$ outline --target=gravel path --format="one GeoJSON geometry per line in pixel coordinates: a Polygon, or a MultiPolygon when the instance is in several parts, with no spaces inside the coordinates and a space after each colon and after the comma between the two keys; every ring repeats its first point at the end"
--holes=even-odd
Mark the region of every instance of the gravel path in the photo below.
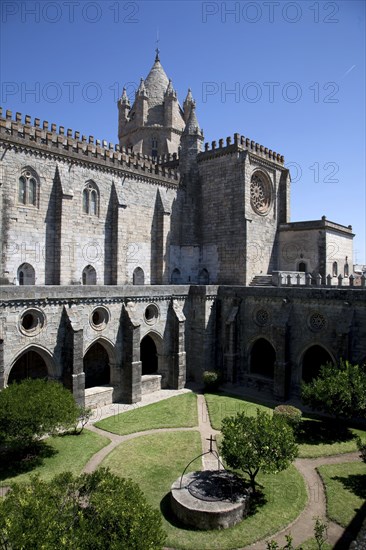
{"type": "MultiPolygon", "coordinates": [[[[199,431],[201,438],[203,455],[202,460],[203,469],[207,470],[220,468],[216,455],[209,453],[211,436],[215,438],[220,432],[211,427],[205,397],[201,394],[197,393],[198,421],[198,427],[153,429],[121,436],[95,427],[94,422],[112,415],[120,413],[190,391],[191,390],[169,391],[165,390],[145,397],[142,402],[137,405],[127,405],[115,404],[98,410],[85,428],[108,438],[111,442],[95,454],[82,470],[89,473],[96,469],[110,452],[123,442],[143,436],[163,432],[190,431],[199,431]]],[[[308,500],[306,507],[298,517],[283,530],[265,539],[246,547],[240,550],[266,550],[266,540],[274,540],[282,546],[286,543],[285,536],[291,534],[295,547],[313,536],[314,522],[314,517],[319,517],[326,522],[326,501],[324,487],[316,468],[321,465],[360,461],[359,452],[354,452],[328,457],[323,457],[312,459],[298,459],[293,463],[302,476],[306,485],[308,500]]],[[[336,523],[328,521],[328,541],[333,547],[344,533],[344,529],[336,523]]],[[[10,487],[2,485],[0,489],[0,496],[4,496],[10,487]]],[[[212,441],[212,450],[217,453],[216,441],[212,441]]]]}
{"type": "MultiPolygon", "coordinates": [[[[313,536],[314,522],[314,516],[326,521],[326,503],[324,487],[316,468],[321,465],[360,461],[359,453],[355,452],[328,457],[323,457],[312,459],[298,459],[293,463],[305,480],[308,499],[307,505],[301,514],[289,525],[281,531],[265,539],[251,545],[241,550],[266,550],[266,540],[274,540],[283,546],[286,542],[285,536],[291,534],[295,547],[313,536]]],[[[191,428],[166,428],[149,430],[121,436],[99,429],[90,423],[86,428],[110,439],[110,443],[94,455],[86,465],[83,471],[88,472],[94,471],[116,446],[124,442],[141,436],[164,432],[187,431],[200,431],[202,446],[202,453],[208,453],[202,456],[202,465],[205,470],[218,469],[220,465],[215,455],[209,453],[211,435],[213,439],[220,432],[211,428],[206,402],[204,395],[197,393],[198,426],[191,428]]],[[[328,541],[333,547],[344,533],[344,529],[336,523],[328,521],[328,541]]],[[[116,405],[111,408],[105,408],[94,417],[93,422],[110,415],[129,410],[135,406],[126,406],[116,405]]],[[[184,393],[171,391],[168,395],[164,393],[147,398],[140,406],[159,401],[161,399],[184,393]]],[[[212,444],[212,449],[217,452],[215,440],[212,444]]]]}

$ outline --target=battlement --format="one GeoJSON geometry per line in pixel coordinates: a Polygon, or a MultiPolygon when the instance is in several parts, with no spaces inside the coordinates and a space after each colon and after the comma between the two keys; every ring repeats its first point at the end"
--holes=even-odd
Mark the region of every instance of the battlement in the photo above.
{"type": "Polygon", "coordinates": [[[245,137],[235,132],[233,139],[230,136],[225,139],[219,139],[217,147],[217,141],[212,141],[210,149],[210,143],[205,143],[204,153],[203,151],[200,155],[201,160],[202,159],[216,155],[227,154],[237,150],[247,150],[257,155],[279,164],[284,165],[285,160],[284,156],[245,137]]]}
{"type": "Polygon", "coordinates": [[[179,180],[179,172],[175,169],[177,164],[177,154],[155,158],[137,153],[132,150],[113,143],[97,139],[92,136],[81,135],[79,131],[74,131],[63,126],[59,126],[57,131],[57,124],[46,121],[41,122],[39,118],[35,118],[32,124],[30,115],[26,115],[22,123],[22,114],[17,112],[13,118],[12,111],[7,110],[4,117],[2,108],[0,106],[0,135],[11,136],[27,143],[31,146],[44,147],[48,153],[51,149],[55,152],[79,156],[81,160],[97,159],[115,168],[127,168],[152,177],[158,177],[177,184],[179,180]]]}

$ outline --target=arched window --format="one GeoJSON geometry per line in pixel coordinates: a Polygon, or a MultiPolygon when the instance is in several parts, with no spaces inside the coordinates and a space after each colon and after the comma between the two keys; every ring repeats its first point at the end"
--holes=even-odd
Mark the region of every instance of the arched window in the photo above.
{"type": "Polygon", "coordinates": [[[306,267],[306,263],[304,262],[300,262],[298,267],[298,271],[301,272],[305,273],[307,269],[306,267]]]}
{"type": "Polygon", "coordinates": [[[18,198],[18,202],[22,204],[26,204],[26,181],[25,177],[21,176],[19,179],[18,198]]]}
{"type": "Polygon", "coordinates": [[[91,199],[90,204],[90,213],[93,215],[97,215],[97,194],[95,190],[92,190],[90,196],[91,199]]]}
{"type": "Polygon", "coordinates": [[[88,214],[94,216],[98,216],[99,212],[99,193],[98,188],[93,181],[89,181],[85,187],[82,194],[82,209],[83,213],[88,214]]]}
{"type": "Polygon", "coordinates": [[[201,285],[205,285],[209,284],[209,274],[207,270],[205,268],[201,270],[199,274],[199,278],[198,283],[201,285]]]}
{"type": "Polygon", "coordinates": [[[136,285],[144,285],[144,271],[139,267],[138,267],[134,270],[133,275],[133,284],[136,285]]]}
{"type": "Polygon", "coordinates": [[[269,378],[273,378],[274,374],[274,368],[276,360],[276,353],[271,343],[263,338],[259,338],[254,344],[251,350],[250,357],[250,367],[251,373],[263,376],[269,378]]]}
{"type": "Polygon", "coordinates": [[[172,273],[171,276],[171,284],[180,284],[181,282],[181,273],[179,269],[175,268],[172,273]]]}
{"type": "Polygon", "coordinates": [[[89,193],[87,189],[84,189],[83,194],[83,212],[85,213],[89,213],[89,193]]]}
{"type": "Polygon", "coordinates": [[[35,271],[31,264],[25,263],[24,263],[19,266],[17,274],[17,281],[20,286],[27,285],[35,285],[35,271]]]}
{"type": "Polygon", "coordinates": [[[22,172],[22,174],[19,179],[18,186],[18,204],[24,205],[37,206],[38,201],[38,197],[37,195],[39,178],[32,168],[25,168],[22,172]]]}
{"type": "Polygon", "coordinates": [[[156,137],[153,137],[152,140],[152,157],[157,157],[158,153],[158,141],[156,137]]]}
{"type": "Polygon", "coordinates": [[[338,276],[338,266],[337,262],[333,262],[332,271],[333,269],[333,275],[334,277],[338,276]]]}
{"type": "Polygon", "coordinates": [[[84,268],[84,269],[82,273],[82,284],[85,285],[96,285],[97,281],[97,276],[96,271],[93,266],[89,265],[84,268]]]}
{"type": "Polygon", "coordinates": [[[346,257],[346,261],[344,267],[344,277],[349,277],[349,270],[348,257],[346,257]]]}

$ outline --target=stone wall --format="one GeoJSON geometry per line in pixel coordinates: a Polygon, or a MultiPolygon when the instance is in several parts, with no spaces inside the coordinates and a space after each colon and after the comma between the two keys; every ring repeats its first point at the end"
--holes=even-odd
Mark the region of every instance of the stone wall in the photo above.
{"type": "Polygon", "coordinates": [[[107,351],[111,375],[110,379],[114,401],[135,402],[141,400],[141,373],[140,342],[148,334],[156,346],[159,373],[162,388],[182,388],[187,380],[201,382],[203,370],[222,369],[225,381],[241,384],[256,384],[270,389],[279,399],[298,394],[304,371],[304,353],[315,345],[327,352],[331,360],[338,361],[341,357],[360,364],[366,360],[366,313],[365,288],[272,288],[197,286],[173,286],[109,287],[107,295],[102,287],[19,287],[1,286],[2,297],[0,347],[0,379],[6,384],[12,367],[17,359],[29,351],[36,351],[45,362],[50,376],[64,382],[73,392],[78,401],[83,402],[84,386],[83,358],[96,342],[107,351]],[[257,341],[270,343],[274,351],[273,374],[253,371],[253,349],[257,341]],[[34,314],[37,322],[31,327],[23,327],[22,322],[26,313],[34,314]]]}

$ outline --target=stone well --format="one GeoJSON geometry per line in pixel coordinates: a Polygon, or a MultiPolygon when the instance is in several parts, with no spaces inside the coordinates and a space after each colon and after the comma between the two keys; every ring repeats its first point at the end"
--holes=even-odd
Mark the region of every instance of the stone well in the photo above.
{"type": "Polygon", "coordinates": [[[171,506],[174,513],[181,522],[190,527],[202,530],[223,529],[230,527],[238,523],[247,515],[250,492],[239,477],[232,473],[222,470],[205,470],[207,471],[192,472],[178,478],[171,487],[171,506]]]}

